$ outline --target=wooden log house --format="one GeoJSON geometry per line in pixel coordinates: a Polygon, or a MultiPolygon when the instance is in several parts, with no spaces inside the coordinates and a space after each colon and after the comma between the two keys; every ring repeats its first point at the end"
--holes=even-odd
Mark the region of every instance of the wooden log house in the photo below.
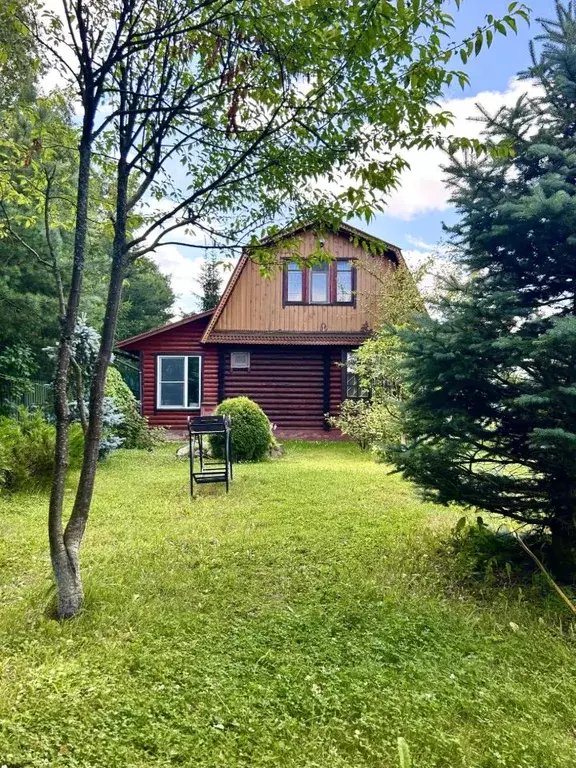
{"type": "Polygon", "coordinates": [[[247,251],[241,257],[216,308],[183,319],[117,343],[117,349],[139,355],[141,376],[141,408],[151,425],[184,432],[189,415],[210,415],[221,400],[245,394],[259,404],[276,427],[279,437],[332,438],[340,436],[326,421],[325,414],[336,415],[343,400],[360,396],[359,380],[353,369],[351,353],[369,337],[377,315],[382,276],[404,262],[399,248],[345,224],[335,233],[318,235],[310,224],[279,237],[279,267],[272,278],[263,277],[247,251]],[[332,256],[330,263],[301,267],[281,246],[283,237],[297,238],[300,255],[304,258],[321,246],[332,256]]]}

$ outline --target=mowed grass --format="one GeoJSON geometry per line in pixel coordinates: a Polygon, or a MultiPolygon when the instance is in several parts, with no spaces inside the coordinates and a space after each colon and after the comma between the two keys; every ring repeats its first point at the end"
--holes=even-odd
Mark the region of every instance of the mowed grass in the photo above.
{"type": "Polygon", "coordinates": [[[51,582],[45,530],[46,497],[39,495],[0,500],[0,765],[122,768],[184,766],[192,768],[345,768],[398,766],[397,739],[401,735],[410,746],[414,768],[566,768],[576,766],[576,644],[562,605],[537,587],[495,589],[482,599],[458,584],[440,545],[459,515],[419,501],[408,485],[349,444],[293,444],[283,460],[239,467],[229,497],[219,488],[201,489],[201,498],[191,503],[187,487],[187,464],[175,461],[173,445],[153,453],[121,452],[100,470],[94,508],[82,553],[87,599],[86,610],[76,621],[60,624],[46,617],[51,582]]]}

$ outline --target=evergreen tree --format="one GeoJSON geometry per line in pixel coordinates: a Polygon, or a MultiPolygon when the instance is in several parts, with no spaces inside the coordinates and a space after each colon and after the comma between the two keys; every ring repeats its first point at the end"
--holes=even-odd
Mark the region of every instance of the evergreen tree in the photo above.
{"type": "Polygon", "coordinates": [[[162,274],[156,264],[149,257],[142,257],[130,265],[124,285],[116,335],[117,339],[124,339],[162,325],[170,321],[173,316],[172,306],[175,300],[169,277],[162,274]]]}
{"type": "Polygon", "coordinates": [[[201,269],[199,279],[202,290],[202,294],[200,297],[201,307],[201,311],[207,311],[215,307],[219,300],[221,292],[221,288],[223,280],[219,270],[221,263],[218,259],[216,254],[213,252],[205,256],[201,269]]]}
{"type": "Polygon", "coordinates": [[[453,283],[441,305],[441,320],[423,318],[418,330],[404,333],[409,360],[407,368],[408,386],[413,395],[405,410],[405,431],[409,439],[407,447],[393,452],[394,460],[404,474],[424,488],[428,497],[445,504],[455,501],[539,527],[551,533],[550,562],[559,575],[570,580],[576,577],[576,42],[576,10],[573,3],[557,3],[555,20],[540,20],[544,32],[537,40],[541,50],[531,47],[532,65],[524,76],[535,78],[541,87],[538,97],[524,96],[512,109],[502,109],[494,116],[482,113],[488,140],[511,142],[515,155],[452,162],[447,171],[460,221],[451,231],[461,259],[472,277],[466,284],[453,283]]]}

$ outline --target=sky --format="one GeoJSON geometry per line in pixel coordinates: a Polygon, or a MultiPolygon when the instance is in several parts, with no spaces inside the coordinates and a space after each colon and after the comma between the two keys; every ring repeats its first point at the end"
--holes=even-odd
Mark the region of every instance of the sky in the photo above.
{"type": "MultiPolygon", "coordinates": [[[[403,174],[400,188],[389,196],[386,212],[376,217],[369,227],[370,232],[401,247],[410,265],[418,263],[439,249],[443,237],[442,222],[455,222],[456,215],[450,206],[441,168],[443,160],[440,151],[412,152],[410,159],[411,169],[403,174]]],[[[518,81],[515,75],[529,65],[529,41],[541,30],[536,18],[550,18],[554,16],[554,0],[527,0],[526,4],[532,9],[532,25],[520,23],[517,35],[496,36],[490,49],[482,51],[479,57],[471,59],[466,68],[471,84],[464,90],[455,84],[447,94],[444,106],[456,116],[453,134],[477,136],[480,126],[469,120],[476,112],[475,104],[479,102],[494,112],[503,104],[512,104],[531,86],[525,81],[518,81]]],[[[454,37],[464,38],[469,31],[482,24],[486,13],[502,17],[506,12],[510,0],[465,0],[459,12],[455,13],[456,28],[454,37]]]]}

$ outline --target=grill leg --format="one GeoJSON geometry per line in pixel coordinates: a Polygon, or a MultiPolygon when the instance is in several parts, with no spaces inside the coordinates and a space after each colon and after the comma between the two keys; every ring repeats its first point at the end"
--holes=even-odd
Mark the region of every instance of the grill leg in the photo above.
{"type": "Polygon", "coordinates": [[[190,474],[190,492],[192,499],[194,496],[194,456],[195,440],[190,433],[189,440],[189,452],[190,474]]]}
{"type": "Polygon", "coordinates": [[[230,431],[227,431],[226,436],[226,452],[227,466],[229,470],[230,479],[233,479],[233,469],[232,452],[232,448],[230,431]]]}

